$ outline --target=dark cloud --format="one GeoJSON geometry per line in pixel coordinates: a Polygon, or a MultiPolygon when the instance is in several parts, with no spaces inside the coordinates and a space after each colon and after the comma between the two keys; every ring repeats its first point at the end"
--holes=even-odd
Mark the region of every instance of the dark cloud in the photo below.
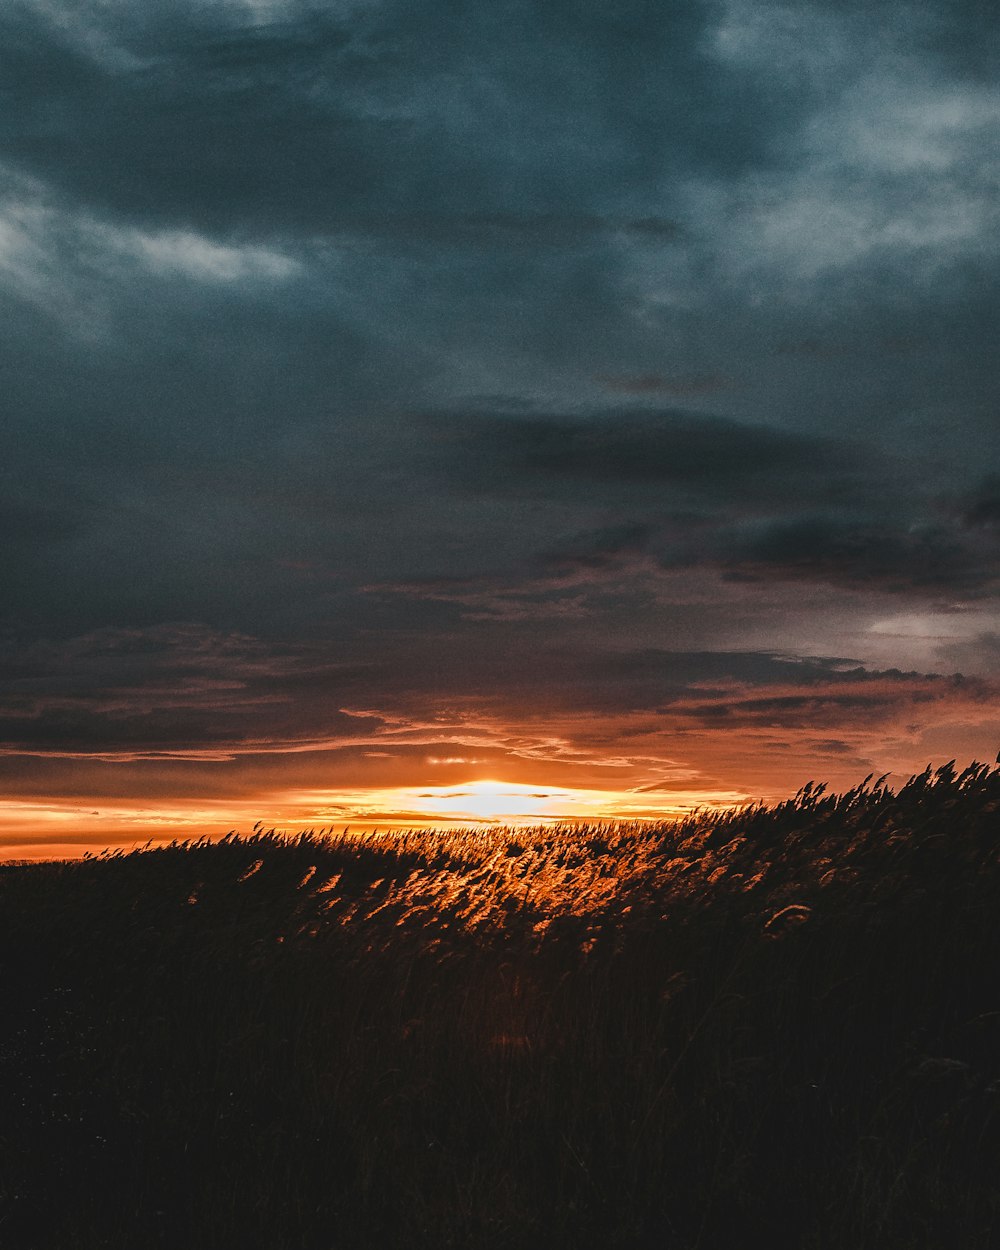
{"type": "Polygon", "coordinates": [[[1000,476],[990,476],[983,480],[975,491],[971,493],[960,513],[961,520],[968,528],[990,531],[1000,528],[1000,476]]]}
{"type": "MultiPolygon", "coordinates": [[[[0,579],[3,583],[8,610],[21,594],[30,593],[40,576],[51,576],[51,564],[99,522],[102,512],[100,504],[74,488],[52,490],[50,495],[38,492],[39,482],[37,478],[31,490],[26,483],[0,483],[0,579]]],[[[43,477],[42,482],[51,487],[52,483],[43,477]]]]}
{"type": "MultiPolygon", "coordinates": [[[[297,738],[288,711],[295,691],[304,684],[334,690],[348,667],[300,646],[274,649],[246,635],[218,633],[197,625],[163,625],[144,630],[107,628],[60,643],[9,644],[0,659],[4,696],[0,704],[0,749],[9,752],[45,750],[75,754],[171,754],[196,756],[245,745],[248,738],[278,745],[297,738]]],[[[327,730],[335,735],[347,721],[333,707],[327,719],[327,730]]]]}
{"type": "Polygon", "coordinates": [[[923,52],[939,59],[949,71],[974,79],[995,81],[1000,58],[997,41],[997,15],[992,6],[980,0],[946,0],[922,10],[921,36],[920,45],[923,52]]]}
{"type": "Polygon", "coordinates": [[[777,521],[735,539],[733,548],[724,558],[728,577],[768,579],[776,577],[802,578],[858,587],[872,586],[890,594],[920,589],[980,592],[996,585],[999,570],[994,560],[984,560],[981,552],[962,543],[960,535],[939,525],[908,526],[904,523],[861,522],[813,515],[777,521]]]}
{"type": "Polygon", "coordinates": [[[500,248],[565,247],[590,244],[595,238],[619,236],[666,241],[674,240],[682,230],[675,221],[654,217],[635,218],[552,212],[524,213],[483,211],[458,215],[377,214],[338,217],[335,212],[326,219],[325,228],[332,236],[368,236],[389,242],[450,248],[475,247],[500,248]]]}
{"type": "Polygon", "coordinates": [[[988,630],[974,633],[970,636],[957,639],[941,641],[937,649],[937,658],[941,664],[957,670],[988,674],[995,677],[1000,671],[1000,631],[988,630]]]}
{"type": "Polygon", "coordinates": [[[565,567],[596,570],[619,564],[623,558],[632,555],[640,555],[647,550],[654,531],[651,525],[633,522],[575,536],[561,547],[544,553],[540,563],[557,569],[565,567]]]}
{"type": "Polygon", "coordinates": [[[912,479],[902,484],[890,453],[861,443],[679,411],[623,411],[579,417],[515,413],[433,418],[435,445],[444,448],[453,480],[477,490],[517,497],[541,494],[555,499],[582,498],[584,490],[600,490],[607,507],[626,510],[627,519],[607,529],[583,532],[542,553],[535,564],[555,577],[574,569],[621,574],[638,556],[666,569],[716,567],[727,579],[749,581],[805,580],[890,593],[951,592],[980,596],[997,584],[997,551],[968,531],[991,530],[995,508],[993,479],[986,480],[954,517],[946,516],[928,483],[924,497],[912,479]]]}
{"type": "Polygon", "coordinates": [[[893,670],[873,672],[849,659],[728,651],[615,650],[593,645],[548,642],[539,649],[526,640],[513,649],[484,651],[474,636],[453,640],[444,654],[431,638],[405,641],[400,654],[373,667],[320,644],[274,645],[246,635],[218,633],[201,626],[176,624],[141,630],[106,629],[58,643],[6,644],[0,665],[4,694],[0,706],[0,754],[119,760],[222,760],[245,756],[351,750],[387,742],[403,731],[396,746],[409,751],[412,736],[425,743],[479,740],[497,747],[519,731],[509,717],[544,690],[545,707],[521,713],[529,722],[562,715],[620,717],[651,712],[711,726],[721,718],[798,725],[822,710],[821,723],[856,710],[932,698],[955,682],[893,670]],[[384,697],[373,709],[370,698],[376,690],[384,697]]]}
{"type": "Polygon", "coordinates": [[[610,390],[633,395],[667,395],[680,398],[711,394],[732,388],[732,380],[718,374],[695,375],[688,377],[668,377],[655,371],[628,376],[601,376],[595,379],[610,390]]]}
{"type": "Polygon", "coordinates": [[[625,410],[582,417],[557,415],[499,416],[475,413],[434,417],[430,424],[438,439],[455,449],[455,475],[463,477],[480,464],[498,469],[494,483],[499,490],[521,479],[583,480],[597,484],[643,486],[669,485],[730,492],[738,488],[753,498],[774,490],[779,482],[784,490],[809,489],[800,483],[831,477],[861,466],[861,450],[841,440],[676,410],[634,411],[625,410]]]}
{"type": "Polygon", "coordinates": [[[701,4],[686,3],[660,15],[648,6],[625,20],[602,12],[545,12],[518,4],[460,18],[446,5],[357,7],[349,16],[288,5],[283,18],[253,21],[235,6],[163,10],[130,5],[110,25],[96,7],[79,6],[76,21],[57,26],[43,10],[17,5],[3,20],[8,89],[0,142],[19,167],[114,213],[217,230],[234,228],[402,234],[438,240],[450,232],[492,243],[525,235],[559,240],[609,226],[656,238],[673,236],[675,227],[653,212],[606,215],[566,210],[591,175],[606,178],[612,169],[634,181],[641,159],[659,159],[658,126],[670,127],[672,149],[690,162],[744,163],[756,142],[756,127],[733,117],[725,87],[712,87],[698,115],[689,108],[692,82],[710,83],[697,46],[707,13],[701,4]],[[562,145],[577,140],[581,127],[593,141],[567,161],[562,145]],[[496,186],[496,166],[506,169],[504,190],[496,186]],[[633,140],[622,149],[622,128],[632,128],[633,140]]]}
{"type": "Polygon", "coordinates": [[[7,15],[2,26],[9,59],[7,107],[0,140],[20,167],[95,205],[153,222],[174,221],[230,227],[241,220],[267,227],[285,224],[315,227],[322,220],[336,174],[343,192],[366,182],[366,139],[393,127],[344,115],[321,89],[350,39],[336,24],[313,19],[303,24],[228,27],[206,25],[204,12],[189,23],[160,20],[134,6],[117,31],[103,31],[95,14],[82,10],[80,28],[57,31],[42,16],[20,6],[7,15]]]}
{"type": "Polygon", "coordinates": [[[778,8],[755,0],[477,5],[234,0],[226,4],[17,0],[0,13],[0,736],[44,788],[45,755],[64,760],[66,795],[124,758],[163,793],[171,764],[201,798],[214,768],[233,794],[251,789],[250,766],[314,789],[336,758],[340,783],[385,772],[426,786],[424,756],[514,762],[539,785],[586,767],[647,787],[701,771],[721,792],[822,763],[897,765],[952,731],[970,748],[997,729],[976,680],[996,673],[1000,437],[995,360],[1000,235],[992,165],[997,120],[995,13],[978,3],[821,0],[778,8]]]}
{"type": "Polygon", "coordinates": [[[696,722],[700,727],[739,727],[798,728],[813,732],[824,729],[850,727],[864,721],[868,727],[908,717],[921,721],[939,710],[947,715],[952,705],[985,705],[996,696],[994,686],[985,682],[971,682],[961,677],[927,676],[890,670],[884,673],[860,673],[845,690],[841,682],[831,681],[822,689],[761,694],[732,691],[708,700],[699,700],[695,691],[667,710],[672,717],[696,722]]]}
{"type": "Polygon", "coordinates": [[[0,500],[0,526],[5,542],[14,548],[21,547],[43,548],[71,537],[84,525],[92,509],[82,502],[75,507],[71,502],[48,501],[23,496],[19,499],[12,494],[11,498],[0,500]]]}

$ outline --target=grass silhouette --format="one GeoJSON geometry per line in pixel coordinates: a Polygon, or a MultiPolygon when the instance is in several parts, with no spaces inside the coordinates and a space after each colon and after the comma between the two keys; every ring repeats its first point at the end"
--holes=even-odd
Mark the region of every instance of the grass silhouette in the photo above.
{"type": "Polygon", "coordinates": [[[0,1037],[0,1245],[15,1250],[165,1247],[324,1250],[359,1247],[554,1248],[912,1247],[986,1250],[1000,1241],[1000,769],[949,766],[913,778],[897,792],[871,780],[841,796],[810,784],[788,803],[667,823],[284,837],[269,831],[60,863],[8,866],[0,875],[0,926],[4,1004],[0,1037]]]}

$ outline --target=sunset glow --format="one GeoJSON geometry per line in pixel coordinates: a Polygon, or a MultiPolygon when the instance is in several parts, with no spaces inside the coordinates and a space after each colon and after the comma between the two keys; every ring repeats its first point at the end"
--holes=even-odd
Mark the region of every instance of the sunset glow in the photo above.
{"type": "Polygon", "coordinates": [[[245,833],[257,824],[291,833],[306,829],[340,829],[444,828],[471,825],[532,825],[572,821],[667,819],[696,810],[737,807],[750,797],[740,791],[690,790],[637,792],[535,785],[479,779],[449,786],[378,788],[336,791],[287,791],[260,794],[255,801],[123,803],[105,802],[98,809],[83,805],[78,798],[43,802],[0,800],[0,823],[4,852],[0,858],[76,857],[88,851],[210,836],[217,838],[233,828],[245,833]]]}
{"type": "Polygon", "coordinates": [[[737,792],[682,791],[643,793],[552,786],[548,787],[483,779],[448,787],[402,788],[326,796],[318,794],[307,800],[318,814],[340,820],[353,809],[356,820],[422,825],[475,823],[534,824],[556,821],[619,820],[668,817],[702,807],[729,807],[746,801],[747,795],[737,792]]]}
{"type": "Polygon", "coordinates": [[[515,823],[577,817],[614,807],[619,796],[590,792],[553,788],[542,790],[529,786],[489,780],[478,780],[458,789],[439,787],[413,796],[414,811],[426,811],[428,818],[442,817],[450,821],[466,819],[481,821],[515,823]]]}

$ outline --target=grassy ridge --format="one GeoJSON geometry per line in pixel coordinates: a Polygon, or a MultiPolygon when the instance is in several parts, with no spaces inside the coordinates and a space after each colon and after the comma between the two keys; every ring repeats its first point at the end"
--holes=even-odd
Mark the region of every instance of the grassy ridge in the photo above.
{"type": "Polygon", "coordinates": [[[876,782],[837,797],[811,786],[781,806],[670,824],[347,837],[254,835],[59,864],[14,867],[0,874],[0,929],[4,1008],[0,1037],[0,1244],[13,1250],[140,1246],[317,1250],[359,1247],[786,1247],[820,1250],[898,1246],[988,1250],[1000,1237],[1000,769],[926,772],[895,794],[876,782]]]}

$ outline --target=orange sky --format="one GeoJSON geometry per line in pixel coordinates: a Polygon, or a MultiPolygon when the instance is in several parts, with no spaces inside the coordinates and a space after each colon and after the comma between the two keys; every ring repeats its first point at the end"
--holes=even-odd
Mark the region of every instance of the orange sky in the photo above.
{"type": "Polygon", "coordinates": [[[788,796],[808,780],[823,780],[843,790],[872,772],[889,772],[894,781],[949,758],[992,760],[998,727],[994,704],[977,684],[890,679],[865,682],[867,717],[857,715],[858,684],[851,685],[851,707],[840,708],[837,686],[811,688],[809,704],[797,711],[809,724],[775,726],[773,708],[801,697],[801,691],[769,687],[765,694],[735,687],[713,696],[688,692],[685,700],[698,699],[698,724],[688,724],[684,701],[670,712],[608,716],[529,712],[516,727],[467,713],[450,724],[412,722],[401,716],[354,714],[356,725],[370,727],[345,744],[274,741],[140,753],[129,751],[5,757],[6,765],[20,764],[20,778],[0,800],[0,854],[7,858],[63,857],[113,847],[249,831],[258,822],[292,832],[307,828],[441,827],[477,823],[539,823],[550,820],[649,819],[788,796]],[[710,728],[713,698],[728,726],[710,728]]]}

